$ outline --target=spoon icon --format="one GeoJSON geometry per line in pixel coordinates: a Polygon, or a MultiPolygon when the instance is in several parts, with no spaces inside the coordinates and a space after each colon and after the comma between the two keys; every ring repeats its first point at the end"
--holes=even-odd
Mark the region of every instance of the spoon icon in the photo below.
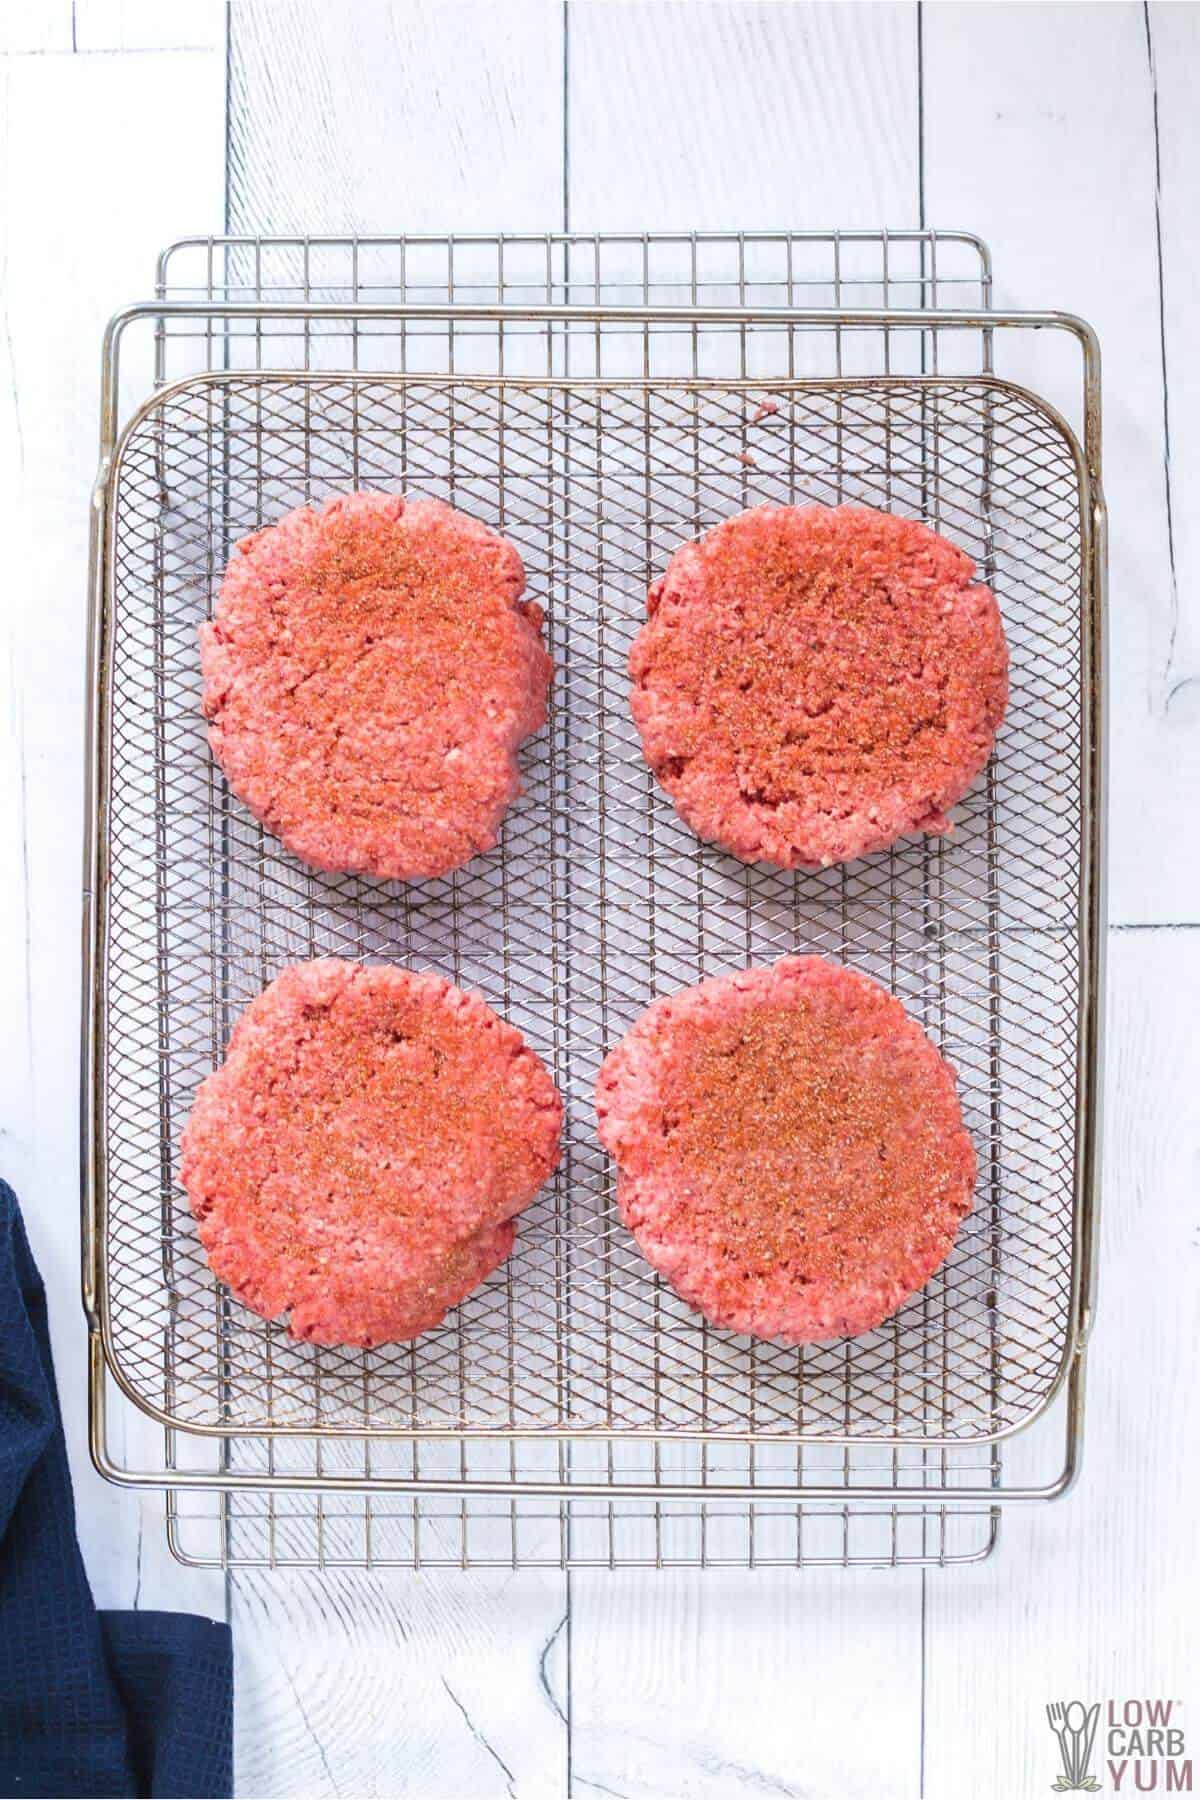
{"type": "Polygon", "coordinates": [[[1064,1723],[1072,1741],[1071,1768],[1070,1772],[1073,1782],[1082,1787],[1085,1783],[1100,1708],[1098,1702],[1086,1709],[1080,1701],[1073,1701],[1067,1707],[1064,1723]]]}

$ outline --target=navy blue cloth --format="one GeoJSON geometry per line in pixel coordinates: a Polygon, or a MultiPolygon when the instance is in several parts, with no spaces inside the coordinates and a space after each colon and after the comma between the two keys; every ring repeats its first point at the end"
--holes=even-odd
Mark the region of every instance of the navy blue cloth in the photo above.
{"type": "Polygon", "coordinates": [[[77,1544],[73,1498],[51,1355],[45,1295],[13,1191],[0,1180],[0,1794],[7,1796],[192,1796],[228,1796],[232,1790],[232,1645],[228,1626],[192,1616],[150,1612],[97,1612],[77,1544]]]}

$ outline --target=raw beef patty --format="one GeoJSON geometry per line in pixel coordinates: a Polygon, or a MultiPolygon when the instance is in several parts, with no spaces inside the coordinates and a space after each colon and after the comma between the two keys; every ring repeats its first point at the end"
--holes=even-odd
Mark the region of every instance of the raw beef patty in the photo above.
{"type": "Polygon", "coordinates": [[[463,992],[438,975],[329,959],[289,967],[247,1008],[232,1033],[225,1063],[202,1083],[183,1136],[181,1174],[213,1270],[249,1308],[270,1320],[288,1312],[292,1336],[322,1344],[369,1345],[415,1337],[435,1325],[510,1253],[516,1218],[557,1165],[563,1108],[552,1078],[522,1037],[475,994],[463,992]]]}
{"type": "Polygon", "coordinates": [[[542,610],[522,597],[526,577],[516,548],[485,525],[441,502],[364,492],[298,509],[238,544],[224,577],[213,620],[200,628],[205,707],[211,748],[235,793],[294,854],[317,868],[412,881],[446,874],[494,845],[506,808],[521,788],[515,755],[521,743],[544,723],[552,666],[542,642],[542,610]]]}
{"type": "Polygon", "coordinates": [[[967,554],[923,525],[859,506],[759,507],[735,516],[677,551],[648,594],[648,620],[631,648],[632,706],[646,758],[681,815],[697,834],[747,861],[817,868],[886,848],[905,835],[949,831],[948,813],[985,765],[1008,698],[1007,649],[997,604],[967,554]]]}
{"type": "Polygon", "coordinates": [[[867,976],[808,955],[712,979],[651,1004],[601,1066],[596,1099],[600,1137],[619,1167],[617,1198],[621,1217],[651,1265],[700,1313],[730,1331],[797,1344],[859,1333],[875,1328],[918,1291],[945,1259],[971,1203],[976,1159],[961,1117],[953,1071],[900,1003],[867,976]]]}

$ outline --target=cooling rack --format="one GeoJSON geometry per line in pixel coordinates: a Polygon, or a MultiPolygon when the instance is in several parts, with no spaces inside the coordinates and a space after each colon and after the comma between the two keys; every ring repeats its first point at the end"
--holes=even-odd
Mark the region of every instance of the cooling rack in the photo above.
{"type": "Polygon", "coordinates": [[[94,691],[85,1081],[84,1227],[94,1455],[106,1474],[171,1486],[174,1547],[190,1560],[506,1561],[599,1561],[949,1561],[987,1551],[994,1501],[1061,1492],[1077,1466],[1094,1220],[1101,820],[1100,660],[1104,562],[1097,349],[1087,326],[1063,316],[993,313],[986,251],[966,233],[434,239],[185,240],[161,259],[158,299],[117,316],[106,338],[93,600],[94,691]],[[885,1328],[860,1339],[797,1350],[730,1338],[699,1322],[653,1279],[617,1223],[587,1101],[598,1060],[655,993],[800,948],[855,962],[899,993],[954,1062],[982,1171],[975,1209],[945,1270],[885,1328]],[[506,1270],[418,1343],[362,1353],[299,1346],[237,1305],[211,1279],[175,1177],[179,1129],[239,1010],[287,961],[318,954],[398,958],[482,988],[551,1063],[569,1106],[563,1170],[526,1216],[506,1270]],[[624,662],[650,580],[678,544],[742,505],[800,499],[864,501],[926,519],[969,549],[1001,600],[1013,658],[1013,701],[988,775],[958,811],[955,835],[816,875],[749,869],[693,840],[644,770],[626,708],[624,662]],[[549,731],[525,752],[525,791],[494,853],[420,889],[309,872],[287,856],[231,797],[208,755],[197,707],[196,637],[233,541],[291,506],[352,486],[403,487],[464,505],[515,539],[547,616],[558,673],[549,731]],[[1004,1483],[998,1444],[1046,1414],[1066,1385],[1059,1466],[1043,1479],[1004,1483]],[[107,1440],[110,1385],[164,1427],[155,1468],[119,1465],[107,1440]],[[1036,391],[999,361],[1036,343],[1036,391]]]}
{"type": "MultiPolygon", "coordinates": [[[[863,1505],[853,1499],[856,1472],[839,1453],[807,1453],[808,1475],[845,1484],[842,1500],[797,1504],[795,1498],[750,1504],[722,1499],[723,1493],[772,1461],[761,1452],[718,1445],[692,1457],[687,1451],[656,1460],[648,1445],[623,1447],[611,1461],[593,1446],[573,1446],[570,1456],[544,1445],[519,1450],[518,1465],[525,1477],[560,1476],[573,1497],[436,1494],[191,1490],[168,1495],[168,1537],[176,1557],[194,1566],[325,1567],[639,1567],[942,1566],[983,1559],[997,1540],[998,1510],[986,1504],[994,1471],[985,1459],[964,1461],[964,1471],[977,1485],[978,1510],[914,1504],[863,1505]],[[613,1475],[636,1490],[617,1498],[574,1490],[613,1475]],[[662,1499],[663,1477],[690,1490],[687,1498],[662,1499]]],[[[266,1445],[259,1444],[240,1460],[242,1468],[267,1471],[266,1445]]],[[[430,1485],[437,1477],[439,1456],[426,1447],[419,1460],[430,1485]]],[[[462,1473],[457,1447],[441,1450],[442,1473],[462,1473]]],[[[775,1458],[777,1477],[796,1480],[797,1459],[775,1458]]],[[[467,1465],[486,1465],[474,1444],[467,1453],[467,1465]]],[[[920,1480],[916,1463],[903,1474],[920,1480]]]]}

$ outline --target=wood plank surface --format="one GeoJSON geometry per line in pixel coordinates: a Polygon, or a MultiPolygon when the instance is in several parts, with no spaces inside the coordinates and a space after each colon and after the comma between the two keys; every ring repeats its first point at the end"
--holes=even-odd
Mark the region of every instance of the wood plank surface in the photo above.
{"type": "Polygon", "coordinates": [[[576,1572],[571,1583],[571,1763],[574,1793],[627,1795],[630,1800],[724,1800],[732,1796],[777,1795],[843,1800],[915,1796],[919,1782],[922,1665],[921,1574],[917,1571],[810,1571],[671,1571],[652,1575],[576,1572]],[[869,1732],[854,1722],[869,1716],[869,1732]]]}
{"type": "MultiPolygon", "coordinates": [[[[1100,1291],[1084,1469],[1077,1491],[1058,1507],[1009,1513],[989,1564],[938,1573],[238,1573],[229,1584],[238,1656],[238,1791],[262,1795],[655,1796],[1020,1800],[1049,1790],[1057,1759],[1043,1709],[1056,1697],[1163,1694],[1200,1707],[1188,1629],[1197,1407],[1189,1365],[1200,1319],[1195,1210],[1200,932],[1160,927],[1200,922],[1195,798],[1200,774],[1200,534],[1190,500],[1200,451],[1192,347],[1200,317],[1199,9],[1193,5],[865,6],[373,0],[234,0],[228,219],[237,230],[635,229],[928,223],[976,229],[993,242],[999,304],[1075,308],[1099,327],[1106,361],[1106,478],[1112,518],[1113,915],[1108,1101],[1100,1291]]],[[[224,55],[200,15],[82,0],[5,19],[0,182],[0,444],[14,585],[0,625],[0,798],[12,822],[13,872],[3,891],[2,1171],[20,1192],[46,1277],[87,1558],[102,1601],[220,1609],[223,1583],[167,1561],[158,1502],[106,1489],[86,1466],[79,1299],[75,1071],[86,497],[94,466],[99,329],[115,305],[149,288],[154,251],[186,231],[220,229],[224,208],[224,55]]]]}
{"type": "MultiPolygon", "coordinates": [[[[861,1796],[916,1793],[919,1772],[921,1692],[921,1575],[911,1570],[875,1574],[813,1569],[799,1572],[675,1571],[649,1576],[577,1570],[570,1583],[570,1704],[572,1793],[704,1797],[774,1794],[861,1796]],[[874,1728],[864,1735],[849,1723],[857,1706],[869,1706],[874,1728]]],[[[916,225],[919,212],[917,13],[913,6],[650,5],[570,7],[568,213],[572,228],[587,230],[916,225]]]]}
{"type": "MultiPolygon", "coordinates": [[[[350,32],[341,9],[241,0],[232,20],[229,209],[233,229],[253,232],[343,230],[401,232],[553,228],[562,218],[562,8],[545,4],[357,4],[350,32]]],[[[559,1572],[433,1571],[301,1575],[243,1571],[231,1577],[231,1612],[238,1650],[237,1775],[239,1791],[258,1795],[433,1794],[549,1800],[566,1792],[565,1647],[566,1577],[559,1572]]]]}
{"type": "Polygon", "coordinates": [[[234,1577],[233,1617],[237,1665],[237,1785],[239,1793],[261,1796],[461,1796],[556,1800],[567,1791],[563,1578],[557,1573],[435,1570],[424,1574],[300,1573],[234,1577]]]}
{"type": "Polygon", "coordinates": [[[501,6],[485,0],[356,0],[351,30],[344,9],[302,0],[240,0],[233,13],[230,70],[229,203],[232,229],[262,233],[327,231],[398,232],[544,229],[560,220],[562,184],[562,7],[553,0],[520,0],[501,6]]]}
{"type": "MultiPolygon", "coordinates": [[[[1195,101],[1197,72],[1200,67],[1200,6],[1156,3],[1145,9],[1146,51],[1157,153],[1156,176],[1163,399],[1163,479],[1167,509],[1167,549],[1170,575],[1166,625],[1156,635],[1151,675],[1163,734],[1169,747],[1178,744],[1184,770],[1194,777],[1200,737],[1200,518],[1189,497],[1200,474],[1200,381],[1195,354],[1197,322],[1200,317],[1200,230],[1195,201],[1200,188],[1200,132],[1195,101]]],[[[1200,890],[1192,878],[1177,918],[1200,919],[1200,890]]]]}
{"type": "Polygon", "coordinates": [[[1077,1489],[1062,1503],[1005,1517],[998,1555],[979,1568],[928,1575],[925,1787],[927,1800],[954,1800],[972,1792],[1020,1800],[1046,1791],[1057,1772],[1057,1746],[1048,1729],[1046,1703],[1059,1698],[1175,1697],[1193,1720],[1200,1704],[1193,1639],[1195,1446],[1200,1435],[1200,1401],[1193,1376],[1192,1350],[1200,1337],[1200,1245],[1193,1191],[1200,1162],[1200,1039],[1194,1025],[1200,986],[1200,932],[1134,931],[1117,933],[1110,954],[1109,1061],[1098,1319],[1091,1348],[1085,1461],[1077,1489]]]}
{"type": "MultiPolygon", "coordinates": [[[[993,246],[997,305],[1078,311],[1098,329],[1103,349],[1105,393],[1105,482],[1111,517],[1110,697],[1112,721],[1110,902],[1113,921],[1195,922],[1200,916],[1200,836],[1177,828],[1177,794],[1200,789],[1200,690],[1188,683],[1195,647],[1194,527],[1185,524],[1186,504],[1176,504],[1175,567],[1168,527],[1160,271],[1156,208],[1155,89],[1148,54],[1146,11],[1140,5],[1038,5],[1027,8],[941,5],[927,9],[924,34],[926,211],[931,219],[969,221],[993,246]]],[[[1199,241],[1190,172],[1200,142],[1184,44],[1156,59],[1159,69],[1174,68],[1159,97],[1164,263],[1174,269],[1168,351],[1181,383],[1170,469],[1179,495],[1196,479],[1197,436],[1185,398],[1195,379],[1187,343],[1197,315],[1188,305],[1199,241]]],[[[1151,28],[1168,32],[1168,44],[1196,37],[1193,7],[1151,8],[1151,28]]],[[[1043,347],[1031,341],[1004,366],[1019,379],[1045,367],[1043,347]]]]}
{"type": "Polygon", "coordinates": [[[571,5],[568,10],[568,212],[572,229],[662,230],[911,226],[918,222],[917,13],[914,5],[673,4],[670,0],[629,5],[571,5]]]}
{"type": "MultiPolygon", "coordinates": [[[[1193,203],[1200,137],[1193,103],[1199,14],[1193,6],[929,7],[924,32],[927,203],[931,218],[970,214],[996,254],[997,303],[1075,308],[1099,328],[1105,363],[1105,478],[1111,516],[1111,904],[1115,921],[1138,924],[1197,919],[1197,837],[1178,828],[1179,796],[1198,791],[1200,716],[1189,680],[1196,658],[1194,595],[1180,568],[1194,569],[1197,541],[1183,494],[1200,450],[1190,404],[1200,231],[1193,203]]],[[[1019,1797],[1046,1791],[1058,1768],[1044,1707],[1053,1698],[1161,1695],[1200,1705],[1189,1621],[1192,1515],[1187,1476],[1195,1467],[1197,1408],[1183,1347],[1200,1337],[1200,1303],[1193,1189],[1199,1149],[1194,1099],[1200,1071],[1194,1016],[1200,977],[1200,940],[1195,930],[1115,930],[1111,944],[1099,1310],[1091,1353],[1084,1467],[1076,1492],[1056,1506],[1006,1515],[998,1555],[981,1569],[928,1576],[924,1793],[936,1800],[973,1792],[1019,1797]]]]}
{"type": "Polygon", "coordinates": [[[1,56],[0,276],[5,321],[0,337],[0,453],[11,576],[0,622],[3,634],[0,777],[9,832],[9,876],[0,886],[4,1031],[0,1042],[3,1172],[17,1191],[48,1290],[53,1341],[85,1556],[102,1602],[221,1607],[221,1588],[186,1576],[162,1554],[162,1507],[157,1495],[139,1500],[108,1487],[92,1471],[86,1451],[85,1330],[79,1295],[78,1045],[84,675],[88,498],[96,470],[101,333],[116,306],[151,293],[157,248],[186,224],[219,226],[223,173],[223,60],[220,50],[76,56],[56,38],[47,53],[1,56]],[[186,145],[186,155],[162,157],[163,144],[186,145]],[[103,145],[103,155],[80,155],[79,145],[103,145]]]}

